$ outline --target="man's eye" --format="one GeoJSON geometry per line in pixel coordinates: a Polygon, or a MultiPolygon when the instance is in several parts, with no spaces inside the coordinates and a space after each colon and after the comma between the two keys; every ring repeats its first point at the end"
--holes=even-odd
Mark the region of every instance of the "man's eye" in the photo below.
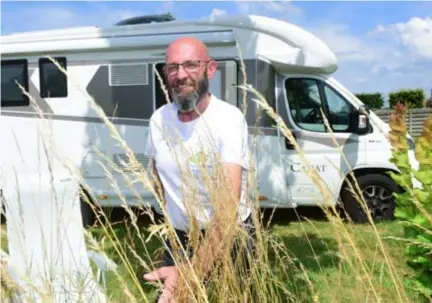
{"type": "Polygon", "coordinates": [[[177,66],[175,65],[169,65],[168,67],[167,65],[167,70],[170,72],[177,70],[177,66]]]}
{"type": "Polygon", "coordinates": [[[191,69],[196,69],[198,66],[199,65],[195,62],[185,62],[184,66],[186,67],[184,68],[191,69]]]}

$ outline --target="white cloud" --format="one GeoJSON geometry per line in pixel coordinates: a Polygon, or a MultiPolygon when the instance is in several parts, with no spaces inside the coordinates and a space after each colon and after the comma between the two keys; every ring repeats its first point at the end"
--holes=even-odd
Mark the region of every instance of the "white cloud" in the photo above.
{"type": "Polygon", "coordinates": [[[174,1],[165,1],[167,0],[163,1],[161,6],[160,8],[156,10],[156,14],[161,14],[170,13],[175,17],[176,13],[175,15],[176,6],[174,1]]]}
{"type": "Polygon", "coordinates": [[[361,38],[350,34],[346,25],[334,23],[326,22],[321,24],[317,25],[312,28],[306,28],[327,44],[337,56],[339,61],[345,61],[368,62],[373,61],[378,50],[369,44],[364,42],[361,38]]]}
{"type": "Polygon", "coordinates": [[[210,14],[210,18],[214,18],[214,17],[227,15],[227,12],[224,10],[216,8],[213,8],[210,14]]]}
{"type": "Polygon", "coordinates": [[[237,1],[236,4],[238,12],[242,14],[249,14],[265,16],[274,17],[281,19],[290,20],[300,20],[303,16],[303,12],[301,8],[289,1],[237,1]]]}
{"type": "Polygon", "coordinates": [[[175,9],[175,5],[174,1],[164,1],[162,5],[162,9],[167,11],[168,10],[173,10],[175,9]]]}
{"type": "Polygon", "coordinates": [[[426,58],[432,58],[432,18],[425,18],[413,17],[405,23],[400,23],[392,24],[387,26],[383,25],[378,25],[376,29],[371,33],[373,34],[382,35],[380,36],[386,35],[395,39],[399,43],[416,54],[426,58]]]}

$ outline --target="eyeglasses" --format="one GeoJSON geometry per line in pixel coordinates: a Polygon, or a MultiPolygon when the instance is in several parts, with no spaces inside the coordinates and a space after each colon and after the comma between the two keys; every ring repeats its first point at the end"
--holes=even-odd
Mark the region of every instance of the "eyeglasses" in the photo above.
{"type": "Polygon", "coordinates": [[[210,61],[193,60],[189,60],[181,63],[170,63],[166,65],[166,72],[171,75],[176,74],[178,71],[180,66],[183,66],[184,69],[189,72],[197,72],[200,66],[200,63],[207,63],[210,61]]]}

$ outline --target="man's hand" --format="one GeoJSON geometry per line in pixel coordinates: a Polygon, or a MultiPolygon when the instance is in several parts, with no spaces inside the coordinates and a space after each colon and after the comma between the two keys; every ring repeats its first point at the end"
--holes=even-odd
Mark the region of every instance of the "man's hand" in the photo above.
{"type": "Polygon", "coordinates": [[[158,303],[171,303],[173,299],[176,288],[177,288],[178,278],[179,277],[177,269],[175,266],[165,266],[167,267],[162,267],[150,273],[144,275],[144,279],[148,281],[157,281],[161,280],[164,281],[164,288],[162,293],[159,298],[158,303]]]}

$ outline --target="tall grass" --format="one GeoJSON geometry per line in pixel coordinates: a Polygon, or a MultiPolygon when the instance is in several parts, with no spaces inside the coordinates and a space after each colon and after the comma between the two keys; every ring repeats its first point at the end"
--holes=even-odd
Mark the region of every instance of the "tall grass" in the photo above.
{"type": "MultiPolygon", "coordinates": [[[[196,251],[200,245],[208,249],[191,260],[187,259],[172,226],[167,222],[167,211],[160,183],[152,167],[144,168],[136,159],[133,151],[104,112],[82,88],[75,85],[89,104],[103,120],[112,137],[125,152],[129,160],[120,167],[99,150],[99,154],[109,165],[100,163],[110,184],[116,191],[129,217],[129,223],[120,233],[100,207],[97,195],[92,193],[80,171],[69,165],[60,153],[55,155],[67,166],[83,187],[92,197],[92,201],[86,200],[97,215],[98,228],[83,231],[86,235],[89,247],[110,254],[122,268],[110,274],[109,286],[116,289],[116,293],[111,293],[112,301],[153,302],[155,290],[163,288],[161,282],[150,286],[143,279],[142,274],[156,269],[159,265],[157,247],[163,248],[163,240],[169,239],[176,249],[172,256],[179,270],[180,281],[177,293],[178,302],[252,302],[253,298],[258,302],[321,302],[307,269],[291,255],[288,247],[262,224],[256,175],[254,169],[248,170],[247,201],[253,209],[256,249],[255,254],[243,257],[250,264],[249,273],[237,274],[246,270],[246,263],[236,264],[231,263],[231,250],[234,242],[246,243],[249,235],[236,222],[236,206],[227,174],[217,154],[213,155],[216,160],[211,168],[199,159],[195,170],[181,163],[182,155],[178,155],[178,164],[182,172],[184,200],[190,214],[203,212],[197,199],[198,185],[193,180],[198,174],[214,211],[214,222],[203,237],[196,222],[191,215],[192,228],[189,232],[192,248],[196,251]],[[132,190],[136,181],[142,185],[142,189],[151,191],[162,211],[162,221],[158,219],[148,207],[131,208],[122,194],[112,171],[122,175],[132,190]],[[217,269],[206,274],[203,267],[210,257],[217,258],[217,269]],[[145,230],[140,224],[136,211],[149,215],[151,225],[145,230]]],[[[332,195],[325,182],[313,169],[305,170],[319,190],[320,196],[316,198],[317,204],[322,207],[337,243],[340,259],[344,261],[344,267],[339,269],[341,275],[350,275],[355,281],[356,291],[361,292],[360,301],[382,301],[382,281],[377,281],[375,274],[377,264],[363,255],[357,243],[370,243],[357,233],[350,222],[341,217],[331,201],[332,195]]],[[[378,254],[383,256],[380,270],[389,277],[390,288],[394,290],[393,299],[399,302],[410,302],[401,277],[395,271],[395,265],[388,256],[386,246],[372,218],[368,216],[378,254]]],[[[255,89],[247,84],[245,66],[241,64],[245,81],[239,88],[243,93],[243,108],[247,109],[246,94],[251,93],[257,96],[254,100],[263,111],[276,121],[276,126],[295,148],[307,168],[309,160],[282,119],[268,104],[264,97],[255,89]]],[[[347,182],[360,203],[366,209],[366,204],[356,182],[347,182]]],[[[344,301],[337,293],[342,289],[332,289],[329,282],[328,290],[334,301],[344,301]]],[[[68,78],[68,83],[77,83],[54,59],[49,58],[68,78]]],[[[47,154],[56,153],[55,142],[49,142],[47,154]]],[[[169,103],[168,94],[160,75],[155,71],[169,103]]],[[[258,134],[256,130],[251,149],[255,150],[258,134]]],[[[37,104],[29,93],[25,92],[36,109],[37,104]]],[[[138,191],[134,190],[137,199],[145,204],[138,191]]],[[[313,242],[305,232],[304,236],[308,243],[313,242]]],[[[342,157],[348,163],[341,147],[339,147],[342,157]]],[[[305,230],[311,223],[302,223],[305,230]]],[[[250,168],[255,165],[251,156],[250,168]]],[[[42,111],[38,108],[38,113],[43,117],[42,111]]],[[[331,129],[326,121],[327,128],[331,133],[331,129]]],[[[208,138],[210,145],[213,138],[208,138]]],[[[176,143],[168,142],[172,146],[176,143]]]]}

